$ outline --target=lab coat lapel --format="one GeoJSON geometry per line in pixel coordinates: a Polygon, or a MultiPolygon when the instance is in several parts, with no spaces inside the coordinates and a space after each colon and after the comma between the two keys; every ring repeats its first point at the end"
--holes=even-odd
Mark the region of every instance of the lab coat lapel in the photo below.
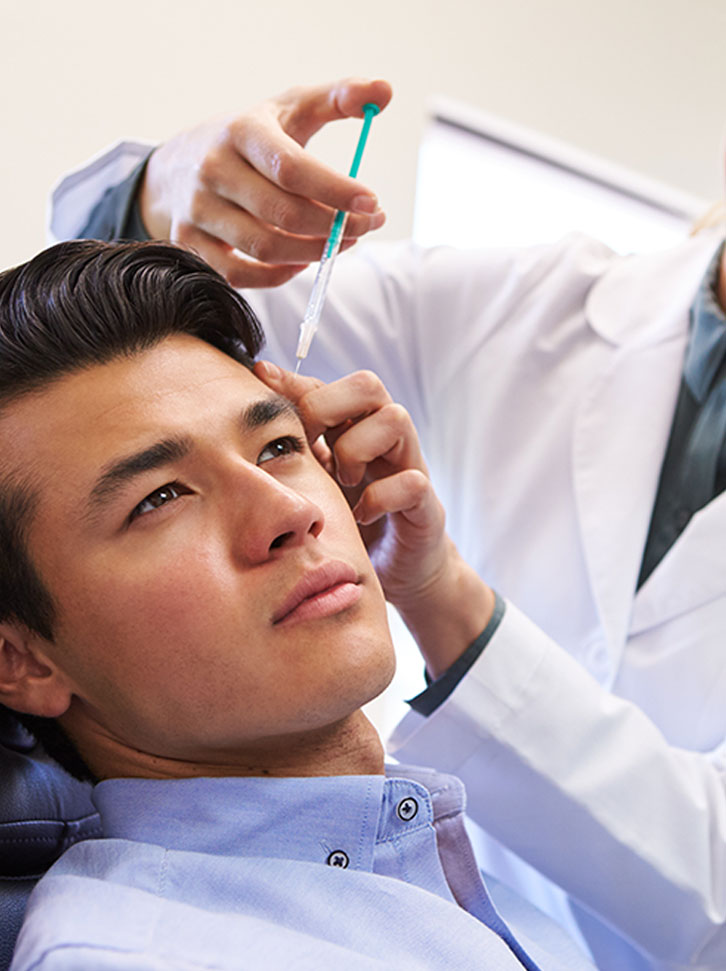
{"type": "Polygon", "coordinates": [[[639,569],[678,390],[687,336],[689,307],[720,237],[709,232],[668,252],[633,257],[620,261],[594,286],[586,307],[587,322],[611,347],[576,412],[573,434],[573,477],[578,515],[592,592],[615,667],[627,637],[639,569]]]}
{"type": "Polygon", "coordinates": [[[722,493],[693,517],[684,531],[638,593],[631,620],[631,635],[668,621],[726,593],[726,493],[722,493]]]}
{"type": "Polygon", "coordinates": [[[675,400],[686,339],[674,339],[669,342],[632,351],[622,347],[614,349],[609,362],[591,386],[578,410],[573,435],[573,471],[577,509],[592,592],[611,658],[616,666],[627,634],[629,617],[675,400]]]}

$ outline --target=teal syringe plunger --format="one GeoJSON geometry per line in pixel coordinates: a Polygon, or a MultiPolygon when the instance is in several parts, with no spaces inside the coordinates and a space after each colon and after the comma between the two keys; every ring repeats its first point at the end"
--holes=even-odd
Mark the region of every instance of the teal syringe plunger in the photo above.
{"type": "MultiPolygon", "coordinates": [[[[317,330],[333,266],[342,242],[348,212],[337,210],[331,230],[324,248],[300,330],[296,353],[297,362],[295,372],[298,373],[302,361],[306,358],[314,335],[317,330]]],[[[373,117],[381,110],[373,102],[363,106],[364,120],[349,175],[356,179],[373,117]]]]}

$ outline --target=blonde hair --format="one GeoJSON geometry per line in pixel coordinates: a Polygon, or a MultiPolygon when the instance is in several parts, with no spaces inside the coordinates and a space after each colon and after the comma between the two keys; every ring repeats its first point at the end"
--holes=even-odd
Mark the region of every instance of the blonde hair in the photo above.
{"type": "Polygon", "coordinates": [[[701,231],[715,226],[722,225],[726,229],[726,198],[715,203],[695,221],[691,228],[690,235],[695,235],[701,231]]]}

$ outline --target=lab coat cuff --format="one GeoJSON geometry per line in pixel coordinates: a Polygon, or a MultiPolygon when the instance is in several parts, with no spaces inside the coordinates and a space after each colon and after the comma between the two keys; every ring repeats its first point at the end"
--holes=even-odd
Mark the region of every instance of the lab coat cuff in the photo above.
{"type": "Polygon", "coordinates": [[[456,661],[438,678],[434,680],[426,676],[429,687],[407,702],[412,709],[423,715],[430,715],[445,701],[477,660],[494,635],[500,624],[506,608],[505,601],[495,591],[495,606],[491,617],[485,628],[456,661]]]}
{"type": "Polygon", "coordinates": [[[448,765],[453,772],[479,749],[483,740],[499,732],[504,723],[526,707],[538,690],[538,672],[551,650],[560,651],[542,631],[511,603],[505,601],[501,619],[486,648],[444,702],[427,718],[415,710],[407,714],[395,730],[390,740],[389,750],[397,755],[408,746],[418,753],[416,757],[439,766],[448,765]]]}

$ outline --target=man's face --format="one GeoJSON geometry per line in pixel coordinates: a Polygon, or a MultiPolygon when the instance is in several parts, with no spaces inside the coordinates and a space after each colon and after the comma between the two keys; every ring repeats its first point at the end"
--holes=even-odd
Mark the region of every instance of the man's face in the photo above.
{"type": "Polygon", "coordinates": [[[381,691],[392,675],[393,659],[382,594],[344,497],[311,453],[297,414],[244,367],[195,337],[175,336],[147,351],[63,378],[38,395],[25,397],[7,408],[0,419],[0,440],[5,468],[35,486],[39,500],[29,533],[30,556],[58,605],[56,637],[43,648],[73,683],[74,700],[101,729],[130,746],[164,757],[200,760],[229,755],[259,740],[319,728],[343,718],[381,691]]]}

